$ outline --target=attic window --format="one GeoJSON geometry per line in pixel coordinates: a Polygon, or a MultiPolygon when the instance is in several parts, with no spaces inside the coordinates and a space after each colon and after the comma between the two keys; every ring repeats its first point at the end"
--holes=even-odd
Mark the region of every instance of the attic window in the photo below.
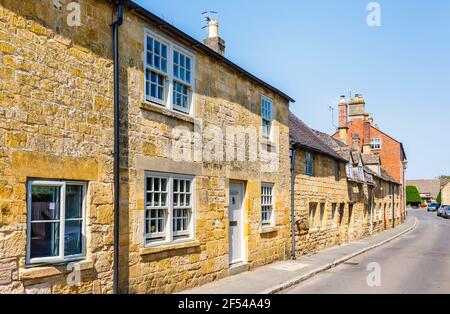
{"type": "Polygon", "coordinates": [[[370,144],[371,145],[371,149],[377,150],[381,149],[381,139],[379,138],[372,138],[370,144]]]}
{"type": "Polygon", "coordinates": [[[358,174],[360,179],[362,180],[366,179],[364,177],[364,173],[363,166],[359,165],[358,168],[358,174]]]}

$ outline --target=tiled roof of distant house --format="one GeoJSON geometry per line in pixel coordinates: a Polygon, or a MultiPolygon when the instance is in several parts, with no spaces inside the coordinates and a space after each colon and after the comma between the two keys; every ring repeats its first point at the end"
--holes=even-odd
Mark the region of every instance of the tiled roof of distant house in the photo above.
{"type": "Polygon", "coordinates": [[[419,193],[424,194],[430,194],[432,198],[436,198],[440,191],[441,187],[441,180],[437,179],[433,179],[431,180],[407,180],[406,185],[409,185],[416,186],[419,191],[419,193]]]}
{"type": "Polygon", "coordinates": [[[338,154],[342,158],[347,161],[351,161],[350,151],[351,151],[349,146],[342,142],[325,133],[316,130],[312,130],[320,139],[338,154]]]}
{"type": "Polygon", "coordinates": [[[290,111],[289,116],[289,120],[290,136],[293,141],[300,146],[329,156],[335,159],[340,160],[347,162],[347,160],[340,156],[335,150],[330,147],[310,128],[302,121],[292,113],[290,111]]]}

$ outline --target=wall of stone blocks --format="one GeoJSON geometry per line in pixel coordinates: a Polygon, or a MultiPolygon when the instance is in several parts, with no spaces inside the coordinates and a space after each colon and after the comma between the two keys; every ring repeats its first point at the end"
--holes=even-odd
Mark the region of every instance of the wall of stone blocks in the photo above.
{"type": "Polygon", "coordinates": [[[348,218],[348,205],[347,184],[345,176],[345,167],[344,163],[340,162],[341,174],[340,181],[336,181],[334,173],[335,165],[335,160],[324,155],[316,153],[314,155],[314,176],[305,175],[305,156],[306,150],[302,149],[298,151],[295,166],[295,199],[296,231],[296,253],[301,255],[313,253],[318,251],[347,241],[346,237],[348,226],[347,222],[348,218]],[[323,203],[325,212],[321,223],[316,221],[314,225],[309,217],[310,206],[314,203],[317,204],[317,212],[320,212],[320,207],[323,203]],[[337,208],[333,219],[332,204],[336,204],[337,208]],[[342,203],[345,209],[340,213],[341,205],[342,203]]]}
{"type": "Polygon", "coordinates": [[[396,225],[401,224],[399,205],[400,207],[400,186],[393,197],[389,192],[389,183],[379,178],[375,179],[375,185],[368,185],[364,183],[348,180],[345,176],[345,166],[341,161],[341,177],[339,181],[335,181],[334,170],[335,160],[325,155],[317,153],[314,154],[314,162],[315,176],[305,176],[305,149],[301,149],[297,154],[295,172],[295,199],[296,229],[296,254],[303,255],[311,254],[327,248],[367,237],[374,233],[392,228],[392,202],[394,198],[394,216],[396,225]],[[313,204],[317,204],[315,223],[310,218],[310,207],[313,204]],[[323,219],[317,218],[320,213],[321,203],[324,207],[323,219]],[[373,200],[371,209],[369,201],[369,189],[372,191],[373,200]],[[333,216],[333,204],[337,205],[333,216]]]}
{"type": "Polygon", "coordinates": [[[81,27],[68,27],[66,23],[67,12],[54,9],[52,1],[21,1],[3,0],[0,4],[0,275],[0,292],[35,293],[109,293],[112,289],[113,224],[112,193],[112,145],[113,134],[112,115],[113,110],[112,89],[111,32],[109,26],[111,19],[111,8],[103,1],[78,0],[85,12],[81,27]],[[88,182],[86,223],[87,233],[87,258],[76,266],[81,272],[81,281],[76,285],[67,285],[67,277],[71,274],[66,265],[30,267],[26,263],[27,181],[31,178],[77,180],[88,182]]]}

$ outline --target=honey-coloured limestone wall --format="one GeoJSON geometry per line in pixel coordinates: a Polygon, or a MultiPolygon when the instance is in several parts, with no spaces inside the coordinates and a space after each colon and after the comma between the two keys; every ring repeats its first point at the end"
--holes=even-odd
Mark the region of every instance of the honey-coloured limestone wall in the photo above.
{"type": "Polygon", "coordinates": [[[113,193],[112,152],[113,142],[112,59],[112,40],[110,26],[112,8],[104,1],[78,1],[83,9],[82,27],[69,27],[66,23],[67,11],[55,9],[52,1],[23,1],[1,0],[0,5],[0,293],[110,293],[112,288],[113,230],[113,193]],[[27,182],[32,179],[73,180],[86,182],[88,186],[86,200],[86,258],[70,268],[67,263],[60,265],[26,265],[27,214],[27,182]],[[74,268],[80,269],[80,280],[73,284],[68,278],[74,268]]]}

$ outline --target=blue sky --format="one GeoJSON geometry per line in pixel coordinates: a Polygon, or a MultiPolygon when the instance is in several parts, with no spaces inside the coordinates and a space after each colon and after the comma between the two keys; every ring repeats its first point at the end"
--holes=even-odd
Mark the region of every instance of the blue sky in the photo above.
{"type": "Polygon", "coordinates": [[[226,56],[247,70],[298,100],[290,109],[311,127],[330,133],[334,130],[329,105],[336,106],[340,95],[348,95],[350,91],[363,94],[366,100],[366,111],[373,114],[375,122],[385,131],[404,143],[409,162],[407,178],[433,178],[442,174],[450,174],[450,100],[450,0],[391,0],[377,1],[381,6],[381,27],[369,27],[366,22],[368,0],[322,0],[318,1],[294,0],[269,1],[265,0],[191,0],[134,0],[139,4],[161,17],[200,41],[206,36],[206,31],[201,29],[201,12],[208,10],[219,11],[220,34],[226,41],[226,56]]]}

